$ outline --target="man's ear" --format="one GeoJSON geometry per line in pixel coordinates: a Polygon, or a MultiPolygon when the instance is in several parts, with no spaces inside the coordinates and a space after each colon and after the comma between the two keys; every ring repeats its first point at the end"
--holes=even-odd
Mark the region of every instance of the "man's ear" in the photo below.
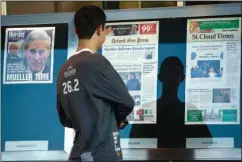
{"type": "Polygon", "coordinates": [[[97,26],[96,32],[97,30],[97,35],[100,36],[102,31],[103,31],[103,26],[101,24],[98,28],[97,26]]]}
{"type": "Polygon", "coordinates": [[[48,56],[47,56],[48,58],[51,52],[49,48],[48,52],[48,56]]]}

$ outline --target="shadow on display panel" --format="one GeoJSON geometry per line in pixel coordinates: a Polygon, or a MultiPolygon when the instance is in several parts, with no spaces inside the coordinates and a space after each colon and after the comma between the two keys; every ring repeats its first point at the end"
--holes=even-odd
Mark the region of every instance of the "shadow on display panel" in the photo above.
{"type": "Polygon", "coordinates": [[[59,24],[27,25],[2,26],[1,31],[2,35],[1,40],[1,60],[3,77],[2,77],[6,84],[2,84],[1,92],[2,96],[1,125],[2,123],[1,147],[2,151],[40,150],[64,150],[64,128],[60,125],[56,110],[56,84],[57,74],[61,66],[66,60],[67,56],[68,38],[68,24],[66,23],[59,24]],[[37,38],[42,38],[47,41],[51,42],[49,47],[45,43],[37,42],[33,42],[37,38]],[[42,75],[38,75],[38,68],[42,68],[42,75]],[[35,33],[33,32],[31,36],[31,31],[36,31],[40,30],[40,32],[35,33]],[[8,28],[8,38],[5,37],[7,30],[8,28]],[[46,55],[47,50],[50,53],[46,55]],[[39,55],[34,58],[33,55],[39,55]],[[47,35],[43,34],[44,30],[47,35]],[[17,36],[13,34],[17,32],[17,36]],[[7,57],[3,57],[5,53],[7,57]]]}
{"type": "MultiPolygon", "coordinates": [[[[241,148],[241,124],[206,124],[205,121],[203,125],[185,125],[185,94],[186,78],[181,82],[178,88],[177,93],[178,98],[169,100],[169,96],[163,96],[162,93],[166,87],[162,86],[161,82],[158,78],[157,83],[157,123],[155,124],[130,124],[120,133],[121,140],[127,140],[124,145],[128,148],[137,148],[141,147],[144,148],[155,141],[157,148],[230,148],[241,148]],[[166,98],[168,103],[162,103],[162,98],[166,98]]],[[[187,66],[186,60],[187,54],[187,20],[190,18],[166,18],[164,19],[134,20],[130,21],[111,21],[108,23],[129,22],[159,21],[159,33],[158,56],[158,74],[161,73],[160,68],[162,62],[168,58],[173,57],[177,57],[182,63],[184,67],[184,74],[186,74],[187,66]]],[[[216,18],[225,18],[241,17],[241,15],[225,16],[194,17],[190,19],[216,18]]],[[[219,66],[216,60],[211,62],[207,61],[214,66],[219,66]]],[[[167,68],[165,73],[173,73],[175,72],[167,68]]],[[[177,65],[172,64],[169,68],[176,68],[177,65]]],[[[235,98],[239,99],[241,105],[241,98],[240,95],[235,98]]],[[[203,59],[197,64],[204,64],[203,59]]],[[[239,112],[238,119],[240,121],[241,112],[239,112]]],[[[172,88],[170,88],[171,92],[172,88]]]]}

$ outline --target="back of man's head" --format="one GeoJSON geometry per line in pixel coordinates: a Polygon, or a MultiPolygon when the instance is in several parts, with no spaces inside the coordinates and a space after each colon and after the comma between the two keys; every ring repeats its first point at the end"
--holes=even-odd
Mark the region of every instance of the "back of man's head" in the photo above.
{"type": "Polygon", "coordinates": [[[77,34],[79,39],[89,39],[92,37],[98,27],[102,26],[104,30],[104,27],[106,19],[106,16],[104,12],[100,7],[96,6],[89,5],[87,6],[81,7],[75,14],[74,18],[74,22],[77,34]]]}

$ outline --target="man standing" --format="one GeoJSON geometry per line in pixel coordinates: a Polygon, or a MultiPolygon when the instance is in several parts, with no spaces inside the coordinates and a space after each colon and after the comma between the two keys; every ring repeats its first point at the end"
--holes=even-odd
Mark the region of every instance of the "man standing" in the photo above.
{"type": "Polygon", "coordinates": [[[58,74],[57,89],[57,108],[60,121],[63,126],[73,128],[76,134],[73,147],[71,151],[69,159],[74,160],[103,161],[118,161],[122,160],[122,154],[120,144],[119,129],[124,127],[127,122],[124,122],[126,118],[132,111],[134,106],[134,102],[121,78],[106,58],[96,53],[98,49],[100,49],[105,40],[106,34],[105,24],[106,16],[103,10],[96,6],[86,6],[81,8],[75,13],[74,20],[77,35],[79,39],[77,52],[62,66],[58,74]],[[80,158],[84,156],[88,158],[80,158]]]}

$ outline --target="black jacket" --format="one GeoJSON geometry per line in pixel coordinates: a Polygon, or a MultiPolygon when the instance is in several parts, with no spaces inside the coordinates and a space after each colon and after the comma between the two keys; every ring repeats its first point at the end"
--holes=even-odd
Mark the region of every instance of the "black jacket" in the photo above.
{"type": "Polygon", "coordinates": [[[69,159],[79,159],[82,153],[90,151],[95,161],[118,161],[122,160],[122,153],[120,148],[119,125],[132,111],[134,106],[134,102],[121,78],[106,58],[101,55],[91,53],[86,51],[73,56],[62,66],[58,74],[57,99],[57,108],[61,124],[66,127],[73,128],[76,132],[75,140],[69,159]]]}

